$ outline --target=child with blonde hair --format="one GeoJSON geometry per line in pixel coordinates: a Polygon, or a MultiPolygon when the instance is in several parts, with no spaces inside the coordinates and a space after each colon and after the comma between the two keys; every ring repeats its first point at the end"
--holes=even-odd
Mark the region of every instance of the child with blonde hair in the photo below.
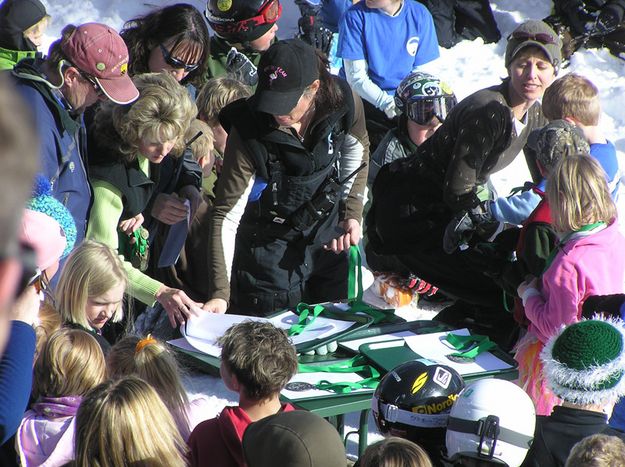
{"type": "Polygon", "coordinates": [[[219,155],[223,156],[225,149],[227,133],[221,125],[219,119],[219,112],[228,104],[236,100],[249,97],[252,93],[252,89],[239,81],[231,78],[221,77],[209,79],[204,85],[198,94],[196,99],[196,103],[198,110],[198,118],[208,124],[212,129],[214,136],[214,145],[219,155]]]}
{"type": "Polygon", "coordinates": [[[186,465],[184,443],[169,412],[155,390],[146,382],[134,375],[118,380],[111,380],[103,383],[92,390],[83,400],[76,417],[75,456],[74,467],[115,467],[128,465],[158,467],[182,467],[186,465]]]}
{"type": "Polygon", "coordinates": [[[51,335],[35,363],[32,395],[35,402],[25,414],[17,433],[16,442],[22,466],[61,466],[75,458],[73,449],[75,416],[83,397],[92,389],[105,380],[105,363],[102,351],[95,339],[85,331],[74,329],[60,329],[51,335]]]}
{"type": "Polygon", "coordinates": [[[55,303],[65,326],[86,330],[94,336],[106,354],[110,348],[110,342],[101,334],[107,323],[121,321],[123,314],[123,301],[127,283],[127,277],[119,256],[109,247],[101,243],[90,241],[85,241],[70,254],[63,269],[55,292],[56,298],[55,303]]]}
{"type": "Polygon", "coordinates": [[[432,463],[426,452],[418,445],[408,440],[397,437],[389,437],[368,446],[359,462],[360,467],[432,467],[432,463]]]}
{"type": "Polygon", "coordinates": [[[609,193],[604,171],[594,158],[584,155],[571,155],[560,160],[547,179],[546,195],[550,206],[553,227],[559,238],[558,244],[547,259],[545,271],[540,278],[529,276],[517,289],[529,321],[528,332],[517,345],[516,359],[519,363],[519,373],[528,375],[522,385],[533,399],[539,415],[550,415],[551,408],[559,402],[546,386],[538,356],[544,345],[562,326],[576,322],[581,318],[583,302],[591,295],[610,294],[623,292],[625,280],[625,237],[619,232],[616,220],[616,209],[609,193]]]}
{"type": "Polygon", "coordinates": [[[575,73],[570,73],[555,80],[546,90],[542,101],[543,113],[549,120],[562,119],[566,120],[580,128],[590,145],[590,154],[599,162],[606,173],[610,192],[615,196],[620,176],[619,166],[615,147],[605,136],[599,125],[601,113],[599,90],[588,78],[575,73]]]}
{"type": "Polygon", "coordinates": [[[149,336],[143,339],[136,336],[127,336],[113,346],[106,359],[108,375],[113,378],[120,378],[133,375],[141,378],[150,384],[156,391],[170,412],[180,432],[182,438],[186,441],[194,427],[202,421],[206,419],[210,411],[207,399],[203,395],[190,400],[183,386],[179,367],[173,354],[164,343],[149,336]]]}

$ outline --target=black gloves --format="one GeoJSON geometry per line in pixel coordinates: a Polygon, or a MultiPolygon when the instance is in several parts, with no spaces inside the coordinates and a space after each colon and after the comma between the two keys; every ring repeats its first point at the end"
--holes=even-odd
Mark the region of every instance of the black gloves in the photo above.
{"type": "Polygon", "coordinates": [[[475,233],[483,239],[487,239],[494,234],[499,224],[499,222],[492,216],[489,201],[485,201],[479,205],[467,211],[462,211],[454,216],[445,229],[443,240],[443,248],[446,253],[451,254],[459,248],[465,249],[475,233]]]}
{"type": "Polygon", "coordinates": [[[332,32],[324,26],[318,15],[318,9],[304,0],[295,0],[300,10],[301,16],[298,21],[299,32],[297,35],[298,38],[311,45],[317,49],[328,55],[330,50],[333,36],[332,32]]]}
{"type": "Polygon", "coordinates": [[[249,59],[246,55],[238,51],[236,48],[232,47],[227,56],[226,61],[226,69],[229,76],[249,86],[254,86],[257,84],[258,80],[257,68],[249,59]]]}
{"type": "Polygon", "coordinates": [[[613,294],[611,295],[597,295],[588,297],[585,301],[582,307],[582,316],[585,318],[591,318],[596,313],[601,313],[608,316],[616,318],[622,318],[621,312],[621,308],[625,303],[625,294],[613,294]]]}
{"type": "Polygon", "coordinates": [[[602,8],[596,22],[595,29],[597,34],[607,34],[617,29],[620,25],[622,23],[625,11],[625,6],[622,2],[616,1],[611,1],[602,7],[602,8]]]}

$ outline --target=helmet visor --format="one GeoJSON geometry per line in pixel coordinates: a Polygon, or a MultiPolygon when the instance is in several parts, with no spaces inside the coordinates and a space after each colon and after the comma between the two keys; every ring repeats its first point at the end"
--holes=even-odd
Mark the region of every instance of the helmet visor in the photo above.
{"type": "Polygon", "coordinates": [[[409,103],[406,107],[406,116],[419,125],[427,126],[435,116],[442,124],[446,118],[451,109],[456,105],[457,101],[455,96],[439,96],[425,99],[419,99],[409,103]]]}
{"type": "Polygon", "coordinates": [[[213,28],[219,34],[233,34],[248,31],[258,26],[274,23],[280,18],[282,11],[282,7],[279,0],[267,0],[260,8],[257,15],[251,18],[236,22],[221,22],[211,14],[207,7],[205,11],[205,15],[213,28]]]}

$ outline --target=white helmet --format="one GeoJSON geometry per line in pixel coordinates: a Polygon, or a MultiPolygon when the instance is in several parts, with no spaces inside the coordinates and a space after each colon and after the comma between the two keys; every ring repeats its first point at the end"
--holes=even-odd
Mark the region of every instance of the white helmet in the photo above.
{"type": "Polygon", "coordinates": [[[481,379],[466,386],[458,397],[450,412],[446,435],[447,456],[454,462],[463,458],[483,461],[487,464],[502,464],[512,467],[518,467],[523,461],[533,439],[535,424],[535,410],[532,400],[520,387],[508,381],[496,379],[481,379]]]}

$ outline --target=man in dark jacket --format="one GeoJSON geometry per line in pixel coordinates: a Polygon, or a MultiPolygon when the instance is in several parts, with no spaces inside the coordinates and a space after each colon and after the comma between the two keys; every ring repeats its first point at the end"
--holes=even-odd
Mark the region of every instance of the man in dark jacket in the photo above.
{"type": "Polygon", "coordinates": [[[77,27],[70,25],[63,30],[61,39],[52,44],[49,57],[45,59],[24,59],[13,70],[18,90],[28,104],[35,117],[40,146],[40,164],[43,175],[51,181],[53,196],[66,206],[74,218],[77,229],[76,245],[84,238],[91,199],[91,193],[84,161],[86,156],[85,145],[86,141],[84,124],[82,115],[85,109],[102,99],[110,99],[117,104],[127,104],[133,101],[140,95],[127,74],[128,51],[121,37],[111,28],[103,24],[89,23],[77,27]]]}

